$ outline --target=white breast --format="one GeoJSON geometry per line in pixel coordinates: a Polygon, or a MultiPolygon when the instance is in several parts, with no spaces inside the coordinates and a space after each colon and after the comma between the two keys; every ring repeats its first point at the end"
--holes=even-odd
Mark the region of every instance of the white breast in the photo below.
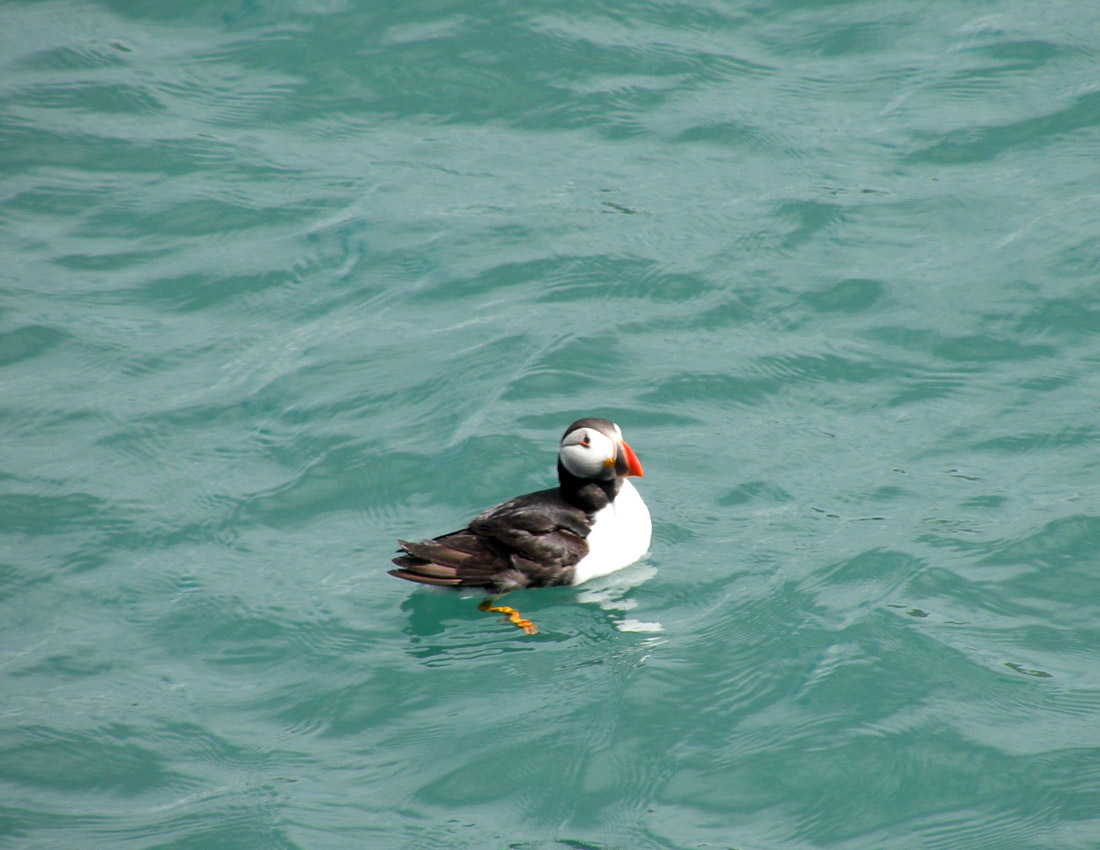
{"type": "Polygon", "coordinates": [[[621,569],[635,562],[647,553],[651,538],[651,520],[649,512],[641,497],[630,481],[624,480],[616,497],[612,503],[595,514],[592,529],[587,538],[589,553],[577,563],[572,584],[577,584],[621,569]]]}

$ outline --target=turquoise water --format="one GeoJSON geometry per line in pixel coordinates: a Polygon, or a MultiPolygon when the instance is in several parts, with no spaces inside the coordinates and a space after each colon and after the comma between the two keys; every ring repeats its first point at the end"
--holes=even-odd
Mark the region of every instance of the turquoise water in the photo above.
{"type": "Polygon", "coordinates": [[[55,2],[0,5],[0,846],[27,848],[451,848],[736,850],[1100,848],[1100,5],[1082,2],[473,3],[245,2],[55,2]],[[585,588],[532,591],[510,597],[541,629],[533,638],[476,610],[477,597],[431,592],[386,576],[395,539],[449,532],[492,503],[552,483],[556,439],[579,415],[615,418],[646,468],[639,486],[655,518],[652,552],[641,564],[585,588]]]}

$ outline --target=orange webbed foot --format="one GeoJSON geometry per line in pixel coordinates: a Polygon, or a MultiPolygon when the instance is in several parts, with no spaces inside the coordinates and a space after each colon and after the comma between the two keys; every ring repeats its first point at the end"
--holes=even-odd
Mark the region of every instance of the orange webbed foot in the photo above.
{"type": "Polygon", "coordinates": [[[527,634],[532,635],[537,633],[537,627],[533,624],[531,620],[523,618],[516,609],[506,606],[497,606],[493,604],[496,599],[487,599],[478,604],[478,609],[485,612],[490,612],[504,614],[507,620],[517,627],[522,629],[527,634]]]}

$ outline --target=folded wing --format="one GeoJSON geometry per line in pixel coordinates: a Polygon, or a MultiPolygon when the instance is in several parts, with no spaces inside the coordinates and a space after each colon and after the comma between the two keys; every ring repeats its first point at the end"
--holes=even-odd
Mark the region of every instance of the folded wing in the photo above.
{"type": "Polygon", "coordinates": [[[558,488],[533,493],[507,501],[479,515],[467,527],[431,540],[418,542],[397,541],[403,553],[392,560],[398,568],[390,571],[391,575],[425,584],[455,587],[476,587],[501,592],[527,587],[566,584],[572,582],[574,565],[588,553],[587,537],[592,519],[587,513],[562,499],[558,488]]]}

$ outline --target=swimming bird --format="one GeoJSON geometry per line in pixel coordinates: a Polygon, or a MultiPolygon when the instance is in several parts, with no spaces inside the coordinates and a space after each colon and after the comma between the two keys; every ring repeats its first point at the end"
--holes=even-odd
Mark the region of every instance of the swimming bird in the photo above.
{"type": "Polygon", "coordinates": [[[639,560],[648,551],[651,537],[651,515],[629,477],[643,477],[643,468],[616,424],[606,419],[581,418],[570,425],[562,437],[557,459],[558,487],[521,495],[482,512],[463,529],[422,542],[397,541],[402,553],[393,559],[398,568],[389,571],[392,576],[424,584],[460,588],[483,588],[495,595],[478,606],[480,610],[505,614],[512,623],[533,635],[538,629],[513,608],[493,604],[504,594],[524,588],[576,584],[616,571],[639,560]]]}

